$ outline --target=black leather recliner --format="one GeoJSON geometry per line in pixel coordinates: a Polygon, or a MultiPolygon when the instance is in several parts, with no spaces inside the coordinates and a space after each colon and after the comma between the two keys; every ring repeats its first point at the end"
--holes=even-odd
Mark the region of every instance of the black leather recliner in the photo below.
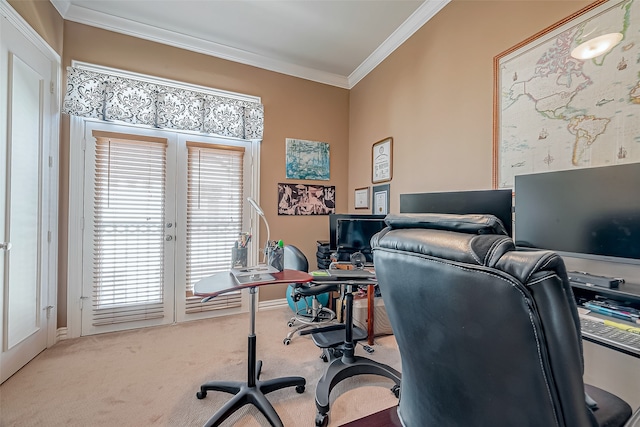
{"type": "Polygon", "coordinates": [[[498,219],[490,215],[403,214],[386,216],[387,227],[372,239],[376,273],[388,316],[397,341],[402,361],[402,378],[398,416],[405,427],[468,426],[506,427],[623,426],[633,412],[628,404],[609,392],[583,384],[583,360],[579,318],[563,260],[551,251],[517,251],[498,219]]]}

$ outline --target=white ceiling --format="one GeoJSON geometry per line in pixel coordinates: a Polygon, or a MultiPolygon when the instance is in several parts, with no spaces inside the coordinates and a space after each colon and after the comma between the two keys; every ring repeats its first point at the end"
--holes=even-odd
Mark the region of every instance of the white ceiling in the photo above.
{"type": "Polygon", "coordinates": [[[345,88],[351,88],[451,0],[179,0],[50,0],[64,19],[146,39],[273,71],[345,88]]]}

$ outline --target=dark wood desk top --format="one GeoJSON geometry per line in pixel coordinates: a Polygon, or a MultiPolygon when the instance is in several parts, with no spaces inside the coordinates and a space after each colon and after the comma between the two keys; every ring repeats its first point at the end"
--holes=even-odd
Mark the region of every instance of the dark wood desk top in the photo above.
{"type": "Polygon", "coordinates": [[[198,296],[207,297],[214,297],[221,294],[243,289],[266,285],[286,283],[298,283],[309,282],[313,280],[312,276],[305,272],[296,270],[288,270],[286,269],[281,272],[273,273],[269,274],[274,277],[267,280],[240,284],[235,279],[231,272],[225,271],[202,279],[194,284],[194,294],[198,296]]]}

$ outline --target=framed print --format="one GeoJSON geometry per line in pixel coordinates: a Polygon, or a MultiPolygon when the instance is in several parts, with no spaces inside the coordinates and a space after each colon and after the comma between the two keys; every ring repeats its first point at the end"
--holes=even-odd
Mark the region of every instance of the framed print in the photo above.
{"type": "Polygon", "coordinates": [[[369,209],[369,187],[365,187],[361,188],[355,190],[355,209],[369,209]]]}
{"type": "Polygon", "coordinates": [[[286,138],[286,179],[293,179],[316,180],[330,180],[330,144],[323,142],[311,141],[286,138]]]}
{"type": "Polygon", "coordinates": [[[393,139],[389,137],[373,144],[372,149],[372,182],[377,183],[389,181],[392,179],[392,168],[393,160],[392,156],[393,146],[393,139]]]}
{"type": "Polygon", "coordinates": [[[494,59],[493,188],[514,188],[514,176],[522,174],[640,162],[640,151],[636,142],[640,131],[640,60],[640,1],[600,0],[593,3],[498,55],[494,59]],[[598,51],[592,44],[610,36],[614,39],[605,49],[598,51]]]}
{"type": "Polygon", "coordinates": [[[387,215],[389,212],[389,191],[390,187],[388,183],[384,185],[376,186],[373,187],[373,215],[387,215]]]}
{"type": "Polygon", "coordinates": [[[278,215],[327,215],[335,213],[335,186],[310,185],[302,184],[278,183],[278,215]]]}

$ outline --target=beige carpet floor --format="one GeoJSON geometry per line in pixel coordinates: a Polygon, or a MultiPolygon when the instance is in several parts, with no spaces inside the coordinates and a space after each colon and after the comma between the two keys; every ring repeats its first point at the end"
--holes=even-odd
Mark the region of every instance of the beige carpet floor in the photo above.
{"type": "MultiPolygon", "coordinates": [[[[202,401],[195,398],[200,384],[210,380],[230,380],[245,381],[247,374],[247,336],[249,325],[248,313],[167,326],[63,340],[41,354],[0,386],[0,426],[176,426],[201,426],[231,397],[230,393],[210,392],[202,401]]],[[[263,364],[261,380],[298,374],[307,380],[306,392],[299,394],[291,387],[267,395],[286,426],[315,426],[315,387],[327,365],[319,357],[321,352],[308,337],[295,337],[288,347],[281,342],[289,329],[286,324],[292,312],[287,308],[258,311],[256,319],[257,353],[263,364]]],[[[392,381],[379,376],[363,375],[350,378],[337,385],[332,392],[329,426],[337,426],[398,403],[391,390],[392,381]]],[[[400,370],[400,358],[393,336],[376,337],[375,352],[368,355],[359,344],[355,354],[367,357],[400,370]]],[[[269,426],[261,413],[251,405],[247,405],[222,424],[226,426],[269,426]]]]}

